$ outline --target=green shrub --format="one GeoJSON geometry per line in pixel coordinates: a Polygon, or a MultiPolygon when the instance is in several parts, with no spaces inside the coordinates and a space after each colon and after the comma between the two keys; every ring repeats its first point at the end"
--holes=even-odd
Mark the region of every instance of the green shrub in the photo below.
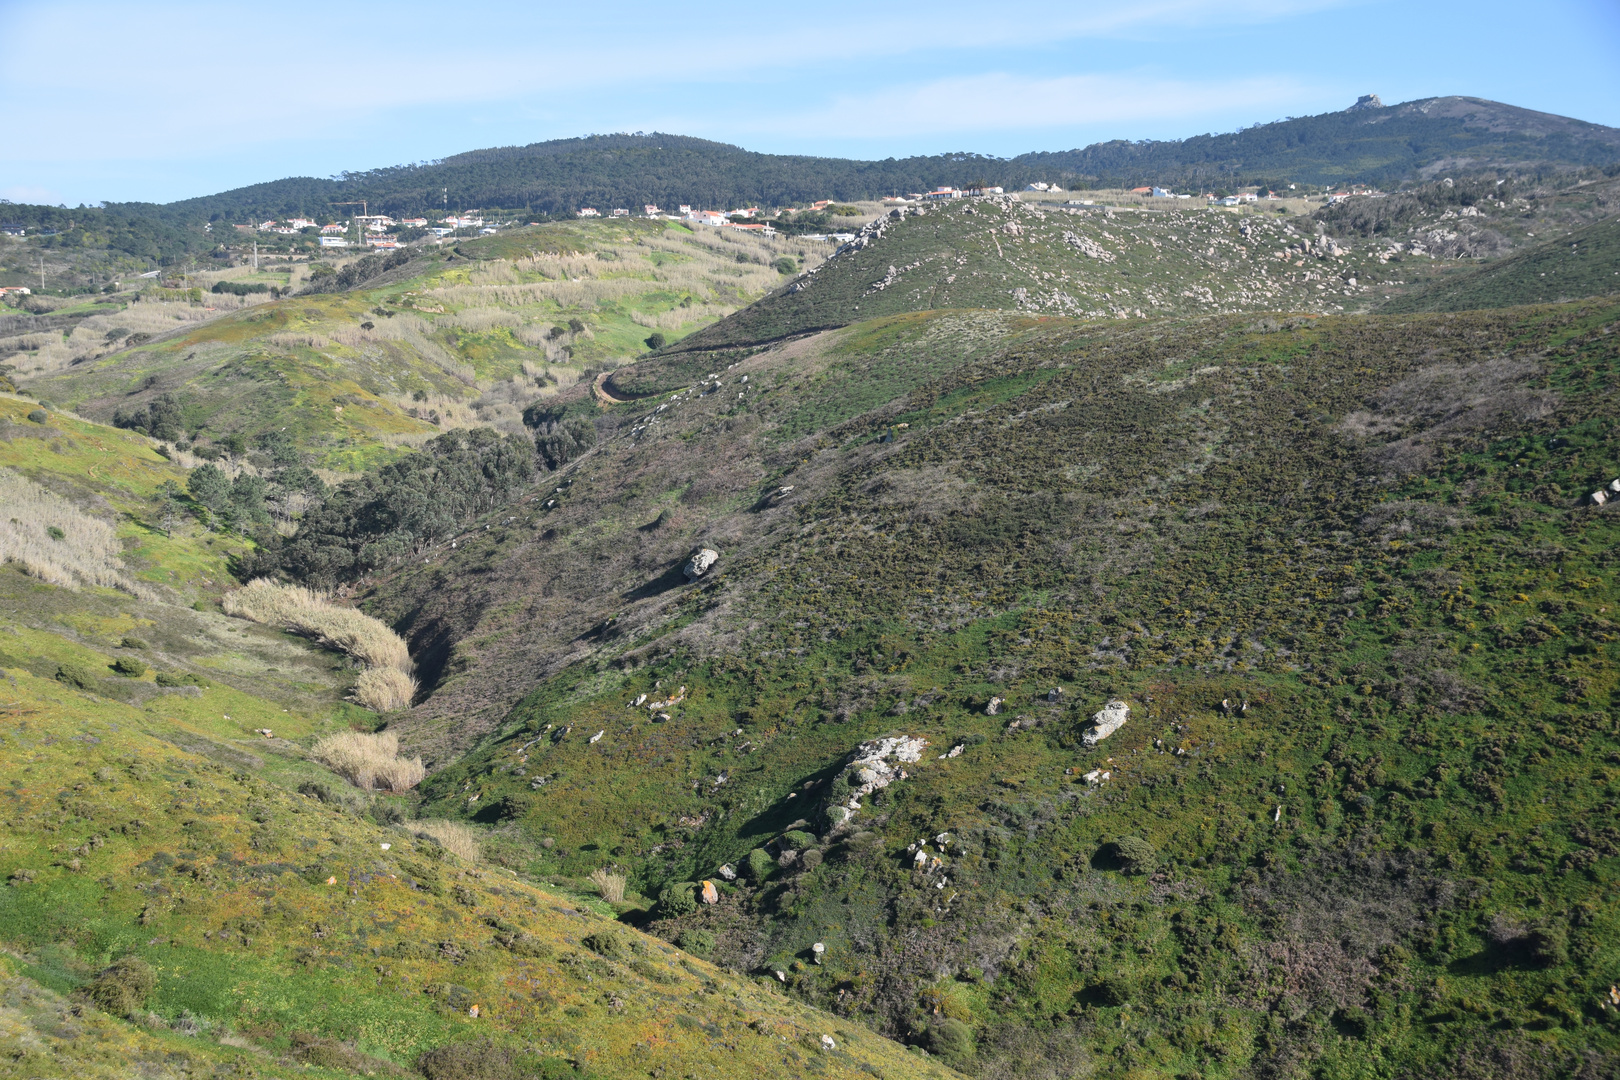
{"type": "Polygon", "coordinates": [[[155,678],[158,686],[171,688],[192,685],[205,689],[212,685],[208,680],[189,673],[179,673],[159,672],[155,678]]]}
{"type": "Polygon", "coordinates": [[[523,1049],[500,1046],[488,1038],[452,1044],[424,1052],[417,1060],[417,1068],[427,1080],[560,1080],[582,1076],[567,1062],[557,1058],[538,1059],[523,1049]]]}
{"type": "Polygon", "coordinates": [[[436,954],[436,950],[419,942],[407,941],[402,940],[387,950],[387,955],[401,959],[425,960],[433,958],[436,954]]]}
{"type": "Polygon", "coordinates": [[[89,669],[80,664],[67,662],[59,665],[55,675],[56,680],[72,687],[88,690],[96,684],[97,676],[89,669]]]}
{"type": "Polygon", "coordinates": [[[750,851],[744,862],[744,870],[747,877],[757,883],[764,881],[776,869],[776,864],[764,849],[757,848],[750,851]]]}
{"type": "Polygon", "coordinates": [[[142,1008],[156,985],[156,975],[149,964],[137,957],[124,957],[103,970],[85,989],[85,993],[99,1008],[114,1015],[127,1016],[142,1008]]]}
{"type": "Polygon", "coordinates": [[[145,649],[149,647],[144,640],[134,636],[125,635],[121,640],[119,644],[119,648],[132,649],[145,649]]]}
{"type": "Polygon", "coordinates": [[[656,350],[662,348],[667,342],[666,336],[660,332],[654,332],[645,339],[645,343],[650,350],[656,350]]]}
{"type": "Polygon", "coordinates": [[[801,857],[801,865],[807,870],[812,870],[819,866],[823,862],[824,856],[822,850],[818,848],[812,848],[804,851],[801,857]]]}
{"type": "Polygon", "coordinates": [[[816,836],[801,830],[792,830],[782,835],[778,841],[784,850],[802,851],[816,844],[816,836]]]}
{"type": "Polygon", "coordinates": [[[148,669],[146,665],[136,657],[120,657],[110,665],[112,671],[121,676],[132,678],[143,678],[147,673],[148,669]]]}
{"type": "Polygon", "coordinates": [[[697,910],[698,902],[695,896],[696,882],[678,882],[667,886],[660,892],[657,902],[657,913],[663,917],[677,917],[697,910]]]}
{"type": "Polygon", "coordinates": [[[1155,848],[1143,838],[1131,835],[1118,837],[1113,846],[1114,853],[1122,872],[1131,875],[1144,875],[1152,872],[1158,866],[1158,854],[1155,848]]]}
{"type": "Polygon", "coordinates": [[[26,415],[29,421],[39,424],[43,424],[47,422],[49,418],[48,414],[42,409],[36,409],[31,411],[26,415]]]}
{"type": "Polygon", "coordinates": [[[608,931],[599,931],[584,938],[581,943],[590,950],[606,958],[616,960],[624,960],[628,957],[629,949],[623,938],[619,935],[608,931]]]}
{"type": "Polygon", "coordinates": [[[834,216],[851,217],[860,216],[861,212],[859,208],[853,205],[843,204],[833,204],[826,207],[826,212],[834,216]]]}
{"type": "Polygon", "coordinates": [[[46,533],[52,540],[59,541],[65,540],[66,534],[64,530],[54,524],[46,527],[46,533]]]}
{"type": "Polygon", "coordinates": [[[797,272],[798,265],[791,257],[783,256],[775,260],[771,265],[779,273],[783,275],[790,275],[797,272]]]}
{"type": "Polygon", "coordinates": [[[946,1018],[931,1026],[927,1033],[928,1050],[953,1067],[963,1065],[973,1057],[975,1048],[971,1029],[959,1020],[946,1018]]]}
{"type": "Polygon", "coordinates": [[[1132,1000],[1135,990],[1133,983],[1126,977],[1114,973],[1102,979],[1097,985],[1097,998],[1102,1004],[1112,1006],[1123,1006],[1132,1000]]]}
{"type": "Polygon", "coordinates": [[[691,928],[682,931],[676,940],[676,944],[683,950],[697,957],[706,958],[711,954],[716,942],[714,934],[706,930],[691,928]]]}
{"type": "Polygon", "coordinates": [[[1561,925],[1540,925],[1530,929],[1523,939],[1524,954],[1537,967],[1548,968],[1563,964],[1569,959],[1567,933],[1561,925]]]}

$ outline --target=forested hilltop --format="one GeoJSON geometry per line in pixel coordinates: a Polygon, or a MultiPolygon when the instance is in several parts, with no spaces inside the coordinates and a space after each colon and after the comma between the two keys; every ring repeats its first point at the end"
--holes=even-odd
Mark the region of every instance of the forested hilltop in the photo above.
{"type": "Polygon", "coordinates": [[[298,215],[329,216],[342,204],[365,200],[372,211],[399,215],[474,208],[502,208],[536,216],[567,216],[584,206],[639,208],[649,203],[670,207],[683,203],[713,208],[790,205],[825,199],[856,200],[981,183],[1017,189],[1035,181],[1082,188],[1154,184],[1211,190],[1242,185],[1396,185],[1438,165],[1473,171],[1510,167],[1521,172],[1603,169],[1620,160],[1620,130],[1474,98],[1446,97],[1283,120],[1227,134],[1206,134],[1179,141],[1118,140],[1062,152],[1034,152],[1007,159],[966,152],[873,161],[759,153],[722,143],[668,133],[599,135],[472,151],[429,163],[346,173],[334,178],[294,177],[166,204],[112,202],[97,210],[7,205],[0,217],[35,229],[88,232],[116,250],[165,259],[209,246],[200,229],[206,222],[245,222],[298,215]]]}

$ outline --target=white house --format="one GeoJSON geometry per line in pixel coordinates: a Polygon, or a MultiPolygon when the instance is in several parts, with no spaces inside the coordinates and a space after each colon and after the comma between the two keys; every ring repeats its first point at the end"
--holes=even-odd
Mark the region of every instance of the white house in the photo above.
{"type": "Polygon", "coordinates": [[[1043,192],[1049,190],[1049,185],[1043,182],[1036,182],[1028,185],[1025,189],[1027,191],[1043,192]]]}
{"type": "Polygon", "coordinates": [[[614,218],[629,217],[631,212],[626,208],[616,208],[612,210],[611,215],[614,218]]]}
{"type": "Polygon", "coordinates": [[[658,215],[662,212],[656,204],[644,204],[644,215],[648,217],[653,217],[658,215]]]}
{"type": "Polygon", "coordinates": [[[577,217],[584,218],[601,217],[600,212],[594,208],[584,207],[576,212],[577,217]]]}
{"type": "Polygon", "coordinates": [[[343,248],[349,246],[349,241],[341,236],[336,236],[322,235],[319,239],[319,246],[325,248],[343,248]]]}

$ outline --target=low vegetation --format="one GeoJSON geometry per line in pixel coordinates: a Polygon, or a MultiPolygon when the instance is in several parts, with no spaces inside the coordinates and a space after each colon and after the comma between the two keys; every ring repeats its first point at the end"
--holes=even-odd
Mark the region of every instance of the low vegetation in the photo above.
{"type": "Polygon", "coordinates": [[[11,562],[40,580],[72,589],[93,585],[133,589],[120,558],[121,548],[112,525],[79,509],[73,503],[8,469],[0,468],[0,506],[4,512],[0,525],[0,561],[11,562]]]}

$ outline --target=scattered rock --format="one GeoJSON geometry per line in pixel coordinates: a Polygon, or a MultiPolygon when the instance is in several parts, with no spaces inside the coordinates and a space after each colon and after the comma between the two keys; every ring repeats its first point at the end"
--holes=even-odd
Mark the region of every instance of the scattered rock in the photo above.
{"type": "Polygon", "coordinates": [[[812,945],[812,951],[814,955],[814,962],[819,965],[822,961],[822,957],[826,950],[824,943],[818,941],[812,945]]]}
{"type": "Polygon", "coordinates": [[[836,1049],[836,1042],[831,1035],[825,1034],[821,1036],[821,1044],[824,1049],[828,1050],[832,1050],[836,1049]]]}
{"type": "Polygon", "coordinates": [[[717,871],[720,877],[727,882],[731,882],[736,880],[738,875],[735,869],[731,865],[727,864],[721,866],[717,871]]]}
{"type": "Polygon", "coordinates": [[[1094,746],[1115,732],[1127,722],[1129,715],[1129,707],[1127,703],[1116,699],[1110,701],[1100,710],[1091,717],[1093,727],[1082,735],[1082,740],[1088,746],[1094,746]]]}
{"type": "Polygon", "coordinates": [[[987,705],[985,711],[985,715],[997,715],[1001,710],[1003,699],[999,697],[993,696],[987,705]]]}
{"type": "Polygon", "coordinates": [[[710,905],[718,903],[720,898],[717,888],[711,880],[705,880],[700,883],[700,898],[703,903],[710,905]]]}
{"type": "Polygon", "coordinates": [[[605,734],[605,728],[597,733],[588,740],[589,744],[593,744],[600,740],[605,734]]]}

